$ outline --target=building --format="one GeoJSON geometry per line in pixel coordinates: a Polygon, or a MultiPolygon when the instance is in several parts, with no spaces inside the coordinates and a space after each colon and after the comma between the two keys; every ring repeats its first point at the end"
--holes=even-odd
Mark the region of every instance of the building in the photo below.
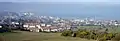
{"type": "Polygon", "coordinates": [[[0,27],[1,28],[2,28],[1,24],[0,27]]]}
{"type": "Polygon", "coordinates": [[[40,24],[38,23],[25,23],[23,26],[24,30],[27,30],[35,32],[39,32],[40,26],[40,24]]]}
{"type": "Polygon", "coordinates": [[[41,27],[41,29],[40,30],[44,32],[57,32],[58,31],[58,27],[54,26],[47,26],[45,27],[41,27]]]}

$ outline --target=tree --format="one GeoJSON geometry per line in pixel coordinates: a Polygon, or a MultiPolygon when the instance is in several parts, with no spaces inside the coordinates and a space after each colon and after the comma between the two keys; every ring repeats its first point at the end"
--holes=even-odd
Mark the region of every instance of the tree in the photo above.
{"type": "Polygon", "coordinates": [[[104,38],[101,38],[97,41],[108,41],[104,38]]]}
{"type": "Polygon", "coordinates": [[[107,27],[105,31],[108,31],[108,29],[107,27]]]}
{"type": "Polygon", "coordinates": [[[83,38],[88,37],[86,36],[90,33],[89,32],[84,30],[79,30],[81,31],[77,31],[76,36],[79,37],[83,38]]]}
{"type": "Polygon", "coordinates": [[[74,31],[68,30],[66,30],[60,35],[65,36],[72,36],[73,32],[74,31]]]}
{"type": "Polygon", "coordinates": [[[62,36],[72,36],[72,37],[80,37],[80,38],[85,38],[85,39],[94,39],[94,40],[98,40],[98,41],[107,41],[107,40],[110,40],[115,37],[115,39],[114,40],[120,40],[120,34],[116,36],[116,33],[109,33],[105,31],[106,32],[88,31],[88,30],[79,30],[74,32],[70,30],[67,30],[62,33],[62,36]],[[116,36],[116,37],[115,36],[116,36]]]}

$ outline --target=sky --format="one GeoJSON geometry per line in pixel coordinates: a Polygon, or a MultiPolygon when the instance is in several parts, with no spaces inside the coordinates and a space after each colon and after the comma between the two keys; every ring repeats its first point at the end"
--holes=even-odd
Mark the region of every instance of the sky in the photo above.
{"type": "Polygon", "coordinates": [[[119,3],[120,1],[120,0],[0,0],[0,2],[106,2],[115,3],[119,3]]]}
{"type": "Polygon", "coordinates": [[[26,4],[19,3],[17,4],[18,3],[4,4],[0,4],[1,5],[3,6],[0,6],[0,10],[4,10],[15,11],[31,11],[39,13],[37,14],[40,15],[47,15],[56,16],[60,16],[65,17],[63,16],[67,17],[65,16],[72,17],[87,17],[91,16],[89,17],[93,16],[91,17],[96,16],[102,18],[106,18],[104,17],[109,18],[116,19],[114,18],[119,19],[120,19],[119,17],[120,13],[119,10],[120,12],[120,0],[0,0],[0,2],[34,2],[38,3],[36,2],[40,3],[38,2],[43,3],[50,3],[48,4],[32,4],[34,3],[26,4]],[[83,4],[73,4],[73,2],[76,3],[85,3],[83,4]],[[65,3],[72,3],[70,4],[63,4],[65,3]],[[56,3],[54,4],[49,4],[51,3],[56,3]],[[90,4],[90,3],[94,3],[94,4],[90,4]],[[97,3],[98,3],[100,4],[95,4],[97,3]],[[56,4],[59,3],[61,4],[56,4]],[[105,4],[108,3],[110,4],[105,4]],[[116,3],[118,4],[113,4],[116,3]],[[86,4],[87,3],[89,4],[86,4]]]}

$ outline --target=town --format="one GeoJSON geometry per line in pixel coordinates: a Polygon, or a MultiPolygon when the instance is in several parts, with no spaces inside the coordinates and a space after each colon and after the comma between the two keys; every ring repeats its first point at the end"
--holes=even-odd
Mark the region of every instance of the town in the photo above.
{"type": "MultiPolygon", "coordinates": [[[[63,35],[64,36],[68,36],[72,38],[70,39],[75,39],[71,37],[81,37],[79,38],[78,39],[82,41],[81,38],[90,39],[89,40],[90,41],[91,38],[93,40],[91,41],[95,40],[100,41],[115,40],[119,40],[118,37],[119,39],[119,34],[118,34],[120,31],[119,32],[120,26],[120,21],[118,20],[103,20],[87,17],[89,18],[79,19],[80,18],[69,19],[57,17],[49,16],[36,16],[35,13],[27,12],[15,12],[3,11],[5,12],[0,12],[1,16],[0,14],[0,36],[3,35],[2,36],[2,40],[1,37],[0,37],[0,41],[4,41],[5,39],[3,37],[4,37],[8,38],[6,40],[10,40],[9,39],[9,37],[19,37],[15,39],[11,38],[12,40],[10,41],[16,41],[16,39],[20,41],[20,40],[25,38],[26,39],[25,37],[30,38],[31,38],[34,40],[31,40],[32,41],[36,40],[36,39],[33,38],[40,38],[41,41],[42,40],[48,39],[48,41],[52,38],[60,39],[61,40],[67,39],[69,41],[67,38],[68,37],[63,37],[65,38],[61,39],[63,35]],[[11,32],[9,33],[7,35],[7,32],[11,32]],[[13,33],[15,33],[17,34],[11,34],[13,33]],[[21,34],[18,34],[16,33],[20,33],[21,34]],[[18,36],[15,36],[16,35],[18,36]],[[44,37],[41,37],[42,36],[44,37]],[[24,38],[21,38],[22,37],[24,38]]],[[[31,41],[30,40],[22,40],[24,41],[31,41]]],[[[51,39],[54,40],[56,39],[51,39]]],[[[38,39],[38,40],[36,41],[40,40],[38,39]]]]}
{"type": "Polygon", "coordinates": [[[46,16],[34,16],[34,13],[28,12],[24,12],[20,13],[22,12],[18,13],[14,12],[10,12],[4,11],[6,12],[1,12],[0,14],[4,14],[0,16],[0,28],[9,27],[7,28],[14,29],[19,29],[28,31],[33,32],[62,32],[62,31],[71,29],[72,30],[77,30],[79,26],[100,26],[100,28],[105,28],[105,26],[112,26],[110,25],[115,26],[120,26],[120,21],[118,20],[97,20],[93,18],[78,19],[66,19],[58,17],[46,16]]]}
{"type": "Polygon", "coordinates": [[[0,0],[0,41],[120,41],[120,7],[120,0],[0,0]]]}

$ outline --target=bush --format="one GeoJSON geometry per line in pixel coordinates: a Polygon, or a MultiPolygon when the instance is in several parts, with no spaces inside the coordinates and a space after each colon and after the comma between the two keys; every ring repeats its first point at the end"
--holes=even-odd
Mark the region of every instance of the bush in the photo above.
{"type": "Polygon", "coordinates": [[[85,31],[79,31],[81,30],[77,31],[76,36],[76,37],[80,37],[83,38],[87,37],[88,34],[89,36],[89,32],[85,31]]]}
{"type": "Polygon", "coordinates": [[[111,39],[114,41],[120,41],[120,33],[118,34],[113,38],[111,39]]]}
{"type": "Polygon", "coordinates": [[[106,38],[101,38],[97,41],[107,41],[106,38]]]}
{"type": "Polygon", "coordinates": [[[100,32],[102,33],[97,33],[94,31],[81,30],[79,30],[75,32],[74,32],[70,30],[67,30],[63,32],[62,35],[63,36],[67,36],[78,37],[88,39],[92,39],[102,41],[110,40],[115,37],[114,41],[115,40],[119,40],[118,39],[120,40],[120,35],[116,37],[114,36],[117,34],[113,33],[108,33],[100,32]]]}
{"type": "Polygon", "coordinates": [[[115,37],[115,34],[111,33],[107,34],[106,38],[107,36],[107,40],[110,40],[115,37]]]}
{"type": "Polygon", "coordinates": [[[65,31],[60,35],[65,36],[72,36],[73,32],[71,30],[67,30],[65,31]]]}

